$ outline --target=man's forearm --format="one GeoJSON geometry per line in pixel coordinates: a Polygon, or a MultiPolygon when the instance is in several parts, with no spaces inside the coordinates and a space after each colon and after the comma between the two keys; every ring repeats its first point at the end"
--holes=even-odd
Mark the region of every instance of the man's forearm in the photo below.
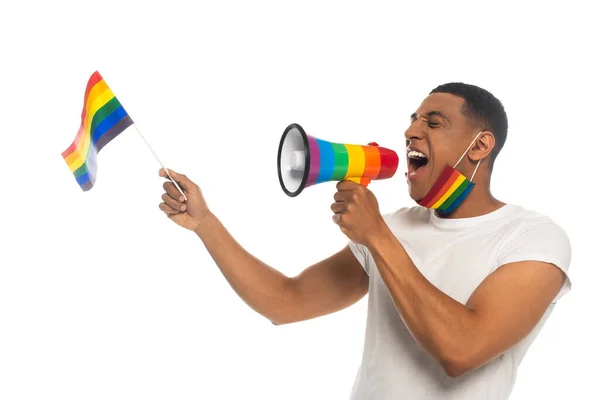
{"type": "Polygon", "coordinates": [[[289,278],[280,272],[262,262],[244,249],[231,235],[215,215],[211,213],[204,220],[200,227],[196,231],[211,256],[235,292],[254,310],[274,322],[280,320],[285,312],[286,302],[285,291],[289,278]]]}
{"type": "Polygon", "coordinates": [[[417,268],[403,247],[387,228],[368,247],[373,257],[379,272],[391,295],[396,307],[407,327],[417,342],[433,357],[449,369],[461,363],[461,357],[467,357],[466,350],[473,337],[474,328],[476,320],[474,312],[441,291],[428,281],[417,268]]]}

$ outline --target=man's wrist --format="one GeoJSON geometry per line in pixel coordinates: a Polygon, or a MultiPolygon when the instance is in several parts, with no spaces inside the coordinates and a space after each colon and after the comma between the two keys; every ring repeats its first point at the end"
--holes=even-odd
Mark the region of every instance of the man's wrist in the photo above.
{"type": "Polygon", "coordinates": [[[387,246],[391,243],[396,239],[393,233],[387,224],[382,219],[381,226],[374,235],[372,235],[365,245],[369,250],[372,253],[379,251],[383,248],[387,246]]]}
{"type": "Polygon", "coordinates": [[[202,238],[202,237],[209,228],[210,230],[210,225],[216,220],[216,216],[210,211],[208,210],[197,219],[196,227],[193,230],[198,236],[202,238]]]}

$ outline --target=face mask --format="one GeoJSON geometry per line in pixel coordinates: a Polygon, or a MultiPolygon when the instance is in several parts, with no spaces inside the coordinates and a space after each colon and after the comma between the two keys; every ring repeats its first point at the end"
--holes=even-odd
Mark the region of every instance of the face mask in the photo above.
{"type": "Polygon", "coordinates": [[[418,204],[428,208],[437,210],[438,214],[443,217],[450,215],[464,200],[474,186],[473,179],[481,161],[480,159],[470,180],[469,180],[455,168],[461,161],[475,142],[481,133],[480,131],[457,162],[454,167],[447,165],[435,183],[427,194],[418,204]]]}

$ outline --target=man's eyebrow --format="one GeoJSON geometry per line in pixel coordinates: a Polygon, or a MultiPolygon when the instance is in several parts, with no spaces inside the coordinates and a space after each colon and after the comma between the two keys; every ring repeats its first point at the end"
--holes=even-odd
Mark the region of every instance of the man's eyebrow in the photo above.
{"type": "Polygon", "coordinates": [[[445,121],[449,123],[450,121],[448,117],[443,113],[440,111],[432,111],[426,114],[430,117],[433,116],[438,116],[445,120],[445,121]]]}
{"type": "MultiPolygon", "coordinates": [[[[439,117],[443,119],[448,123],[450,123],[450,119],[443,113],[440,111],[431,111],[426,114],[428,116],[426,117],[431,117],[435,116],[439,117]]],[[[418,119],[418,115],[416,112],[412,114],[410,118],[413,122],[418,119]]]]}

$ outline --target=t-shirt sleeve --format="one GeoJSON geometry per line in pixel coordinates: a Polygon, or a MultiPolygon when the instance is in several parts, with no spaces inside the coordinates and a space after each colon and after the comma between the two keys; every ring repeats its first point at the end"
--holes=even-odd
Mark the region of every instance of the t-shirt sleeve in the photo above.
{"type": "Polygon", "coordinates": [[[358,244],[352,241],[349,241],[348,244],[349,247],[356,258],[360,263],[364,269],[368,276],[370,275],[369,264],[369,260],[368,249],[364,245],[358,244]]]}
{"type": "Polygon", "coordinates": [[[563,271],[565,275],[565,279],[560,290],[551,303],[555,303],[571,289],[571,283],[568,272],[571,259],[571,247],[570,242],[566,233],[561,227],[551,221],[548,221],[530,226],[522,227],[508,242],[500,252],[498,261],[498,266],[510,263],[524,261],[537,261],[549,263],[554,265],[563,271]]]}

